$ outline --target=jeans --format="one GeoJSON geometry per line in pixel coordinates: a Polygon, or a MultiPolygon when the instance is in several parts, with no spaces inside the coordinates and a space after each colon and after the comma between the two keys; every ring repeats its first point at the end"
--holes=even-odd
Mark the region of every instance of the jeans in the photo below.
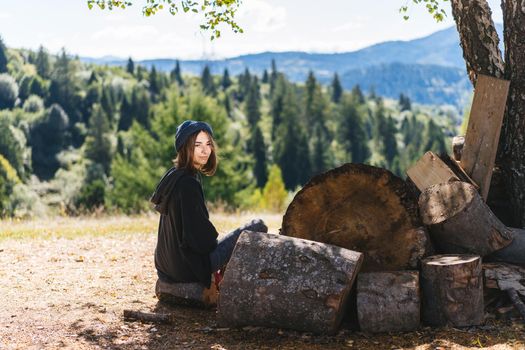
{"type": "Polygon", "coordinates": [[[217,246],[214,251],[209,254],[210,258],[212,272],[218,271],[218,270],[223,268],[229,261],[237,241],[239,237],[243,230],[246,230],[258,232],[267,232],[268,229],[264,222],[260,219],[255,219],[250,222],[244,225],[225,235],[217,241],[217,246]]]}

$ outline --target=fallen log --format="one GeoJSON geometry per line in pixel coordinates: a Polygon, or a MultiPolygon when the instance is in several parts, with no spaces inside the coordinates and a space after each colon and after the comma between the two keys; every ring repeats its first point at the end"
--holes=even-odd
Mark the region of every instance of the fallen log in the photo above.
{"type": "Polygon", "coordinates": [[[123,313],[124,319],[128,321],[138,321],[150,323],[161,323],[168,324],[173,322],[173,315],[171,314],[147,313],[139,311],[129,310],[124,310],[123,313]]]}
{"type": "Polygon", "coordinates": [[[156,283],[155,291],[157,298],[161,301],[172,304],[192,306],[207,308],[213,307],[217,304],[218,296],[218,291],[214,283],[212,283],[209,289],[204,287],[199,283],[169,283],[158,279],[156,283]]]}
{"type": "Polygon", "coordinates": [[[512,238],[512,242],[508,245],[500,250],[496,251],[487,257],[487,260],[494,261],[506,262],[512,264],[525,265],[525,229],[509,228],[512,238]]]}
{"type": "Polygon", "coordinates": [[[218,307],[218,324],[222,327],[261,326],[296,329],[296,330],[330,334],[336,332],[345,311],[350,290],[362,263],[363,254],[346,249],[321,243],[279,235],[244,231],[239,238],[225,273],[221,286],[218,307]]]}
{"type": "Polygon", "coordinates": [[[450,325],[458,327],[478,325],[483,323],[484,317],[483,289],[481,260],[479,256],[471,255],[437,255],[423,259],[421,267],[421,290],[423,298],[423,321],[429,326],[441,326],[450,325]]]}
{"type": "Polygon", "coordinates": [[[483,271],[485,279],[485,288],[498,289],[506,292],[515,308],[519,312],[525,322],[525,306],[519,295],[525,296],[525,286],[523,282],[525,279],[525,268],[503,263],[490,263],[486,264],[483,264],[483,271]]]}
{"type": "Polygon", "coordinates": [[[397,272],[381,272],[363,273],[359,274],[357,284],[357,307],[359,324],[362,331],[372,332],[411,331],[419,328],[420,322],[420,307],[419,274],[417,271],[399,271],[397,272]]]}
{"type": "Polygon", "coordinates": [[[434,185],[428,188],[420,195],[419,200],[420,213],[423,223],[429,227],[432,240],[442,251],[451,252],[460,252],[465,251],[485,256],[509,245],[512,241],[511,231],[494,215],[473,186],[464,182],[453,182],[434,185]]]}
{"type": "Polygon", "coordinates": [[[387,170],[362,164],[346,164],[312,178],[296,195],[284,214],[281,234],[293,237],[302,238],[334,245],[365,253],[363,271],[391,271],[417,268],[420,258],[429,254],[432,248],[426,230],[422,225],[418,214],[416,197],[406,183],[387,170]]]}

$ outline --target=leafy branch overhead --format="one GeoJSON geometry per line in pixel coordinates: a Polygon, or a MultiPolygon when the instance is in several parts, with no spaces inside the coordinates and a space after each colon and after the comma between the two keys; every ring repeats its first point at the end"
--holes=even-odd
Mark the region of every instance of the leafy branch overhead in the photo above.
{"type": "MultiPolygon", "coordinates": [[[[428,12],[437,22],[441,22],[446,16],[446,13],[441,3],[444,2],[448,2],[448,0],[412,0],[412,2],[417,5],[421,4],[425,5],[428,12]]],[[[405,5],[400,7],[399,11],[403,16],[404,20],[408,20],[409,18],[408,12],[409,6],[408,4],[409,0],[405,1],[405,5]]]]}
{"type": "MultiPolygon", "coordinates": [[[[200,27],[203,31],[211,31],[211,40],[221,37],[221,32],[218,27],[222,23],[227,24],[234,33],[243,33],[243,29],[235,22],[235,15],[242,0],[203,0],[199,2],[190,0],[146,0],[146,4],[142,8],[143,15],[147,17],[154,15],[158,12],[167,8],[172,15],[176,15],[182,10],[184,13],[191,12],[204,15],[204,20],[200,27]]],[[[91,9],[96,6],[102,10],[124,9],[133,5],[133,1],[109,0],[87,0],[87,7],[91,9]]]]}

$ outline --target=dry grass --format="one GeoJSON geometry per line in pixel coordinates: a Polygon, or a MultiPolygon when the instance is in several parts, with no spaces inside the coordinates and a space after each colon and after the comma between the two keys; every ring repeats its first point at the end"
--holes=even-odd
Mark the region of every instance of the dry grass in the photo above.
{"type": "MultiPolygon", "coordinates": [[[[149,215],[133,216],[73,217],[63,217],[45,218],[30,220],[6,220],[0,221],[0,241],[7,239],[32,239],[37,238],[41,239],[62,238],[72,239],[76,237],[87,236],[104,236],[111,234],[156,233],[158,224],[158,215],[148,214],[149,215]]],[[[243,213],[239,214],[217,213],[211,213],[211,220],[220,233],[225,233],[256,217],[262,218],[269,227],[270,232],[278,232],[282,218],[279,214],[261,214],[243,213]]]]}

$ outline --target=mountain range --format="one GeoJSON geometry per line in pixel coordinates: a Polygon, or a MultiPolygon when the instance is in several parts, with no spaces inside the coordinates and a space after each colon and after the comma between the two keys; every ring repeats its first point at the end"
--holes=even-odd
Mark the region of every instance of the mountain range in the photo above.
{"type": "MultiPolygon", "coordinates": [[[[407,41],[390,41],[377,44],[356,51],[341,53],[271,52],[265,52],[218,60],[180,60],[182,73],[199,75],[207,64],[213,73],[221,75],[226,67],[231,75],[236,75],[248,68],[251,73],[262,74],[265,69],[270,70],[271,60],[275,60],[278,70],[285,73],[290,80],[297,82],[304,81],[309,71],[313,71],[320,82],[328,85],[337,71],[344,88],[350,89],[358,83],[366,93],[372,89],[381,96],[396,98],[402,93],[410,97],[413,101],[424,104],[446,104],[455,106],[461,109],[467,102],[472,90],[466,71],[459,40],[459,36],[455,27],[451,27],[421,38],[407,41]]],[[[136,62],[147,67],[155,66],[157,70],[169,71],[174,68],[176,59],[150,59],[136,62]]],[[[125,65],[128,60],[112,57],[98,58],[81,58],[82,61],[111,65],[125,65]]],[[[501,39],[502,25],[496,24],[501,39]]]]}

